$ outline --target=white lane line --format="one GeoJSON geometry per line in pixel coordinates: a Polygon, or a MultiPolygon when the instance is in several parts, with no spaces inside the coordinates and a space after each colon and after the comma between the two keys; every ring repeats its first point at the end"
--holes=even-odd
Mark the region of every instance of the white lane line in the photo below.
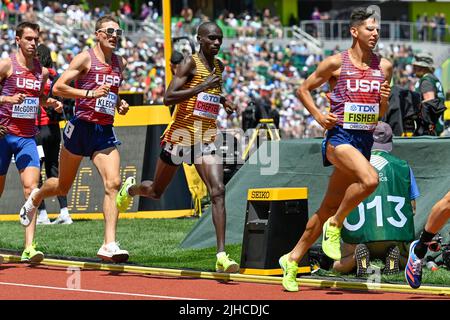
{"type": "Polygon", "coordinates": [[[139,297],[158,298],[163,299],[186,300],[203,300],[201,299],[191,298],[171,296],[152,295],[133,293],[122,292],[104,291],[84,289],[65,288],[57,287],[45,286],[26,284],[14,283],[0,282],[0,285],[5,285],[23,287],[35,288],[46,289],[66,291],[71,291],[91,293],[107,294],[114,295],[134,296],[139,297]]]}

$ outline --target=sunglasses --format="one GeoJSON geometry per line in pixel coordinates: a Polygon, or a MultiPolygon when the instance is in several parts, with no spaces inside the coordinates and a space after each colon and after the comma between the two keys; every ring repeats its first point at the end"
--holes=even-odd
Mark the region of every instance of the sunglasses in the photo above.
{"type": "Polygon", "coordinates": [[[124,31],[121,29],[115,29],[111,27],[107,27],[109,28],[102,28],[97,30],[105,33],[109,36],[113,36],[114,34],[115,33],[117,37],[121,37],[122,36],[124,31]]]}

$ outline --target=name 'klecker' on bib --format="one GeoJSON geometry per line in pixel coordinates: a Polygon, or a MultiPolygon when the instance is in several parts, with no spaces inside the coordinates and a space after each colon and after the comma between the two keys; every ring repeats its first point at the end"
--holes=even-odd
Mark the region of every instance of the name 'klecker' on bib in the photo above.
{"type": "Polygon", "coordinates": [[[193,113],[194,115],[210,119],[217,119],[221,103],[220,102],[220,97],[221,96],[202,92],[198,94],[193,113]]]}
{"type": "Polygon", "coordinates": [[[14,104],[12,110],[12,118],[29,119],[35,119],[38,112],[39,106],[39,98],[37,97],[28,97],[20,104],[14,104]]]}
{"type": "Polygon", "coordinates": [[[101,97],[96,99],[95,111],[101,113],[114,116],[115,114],[115,108],[117,104],[118,97],[115,93],[109,92],[107,96],[101,97]]]}
{"type": "Polygon", "coordinates": [[[379,104],[362,103],[346,102],[344,109],[344,118],[343,127],[344,129],[365,130],[374,130],[376,126],[378,121],[379,111],[379,104]]]}

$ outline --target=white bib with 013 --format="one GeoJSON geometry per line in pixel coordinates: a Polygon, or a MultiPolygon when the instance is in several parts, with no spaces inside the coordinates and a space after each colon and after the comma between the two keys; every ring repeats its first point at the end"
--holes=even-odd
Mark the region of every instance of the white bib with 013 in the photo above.
{"type": "Polygon", "coordinates": [[[117,104],[118,96],[114,93],[109,91],[107,95],[96,99],[95,107],[95,111],[101,113],[113,116],[115,115],[115,109],[117,104]]]}
{"type": "Polygon", "coordinates": [[[209,119],[217,119],[221,103],[220,102],[221,96],[202,92],[198,94],[193,113],[194,115],[209,119]]]}
{"type": "Polygon", "coordinates": [[[14,104],[12,110],[12,117],[14,118],[27,119],[35,119],[38,112],[39,106],[39,98],[37,97],[26,97],[24,101],[20,104],[14,104]]]}
{"type": "Polygon", "coordinates": [[[344,116],[343,127],[344,129],[363,130],[374,130],[376,126],[378,121],[379,111],[379,104],[375,103],[362,103],[346,102],[344,109],[344,116]]]}

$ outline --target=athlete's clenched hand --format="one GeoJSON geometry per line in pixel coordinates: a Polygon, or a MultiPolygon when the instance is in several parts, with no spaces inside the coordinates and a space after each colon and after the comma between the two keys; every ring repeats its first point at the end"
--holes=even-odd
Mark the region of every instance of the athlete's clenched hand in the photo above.
{"type": "Polygon", "coordinates": [[[129,110],[129,105],[125,100],[121,99],[120,103],[117,108],[117,110],[120,115],[125,115],[129,110]]]}
{"type": "Polygon", "coordinates": [[[318,119],[317,120],[320,125],[325,129],[329,130],[333,128],[335,126],[338,119],[336,115],[332,113],[328,113],[324,115],[323,115],[318,119]]]}

